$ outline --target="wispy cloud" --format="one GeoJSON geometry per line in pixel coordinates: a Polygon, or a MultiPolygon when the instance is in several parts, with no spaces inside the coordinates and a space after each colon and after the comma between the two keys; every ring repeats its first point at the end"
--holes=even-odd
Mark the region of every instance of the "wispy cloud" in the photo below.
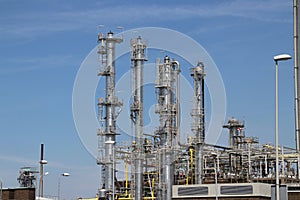
{"type": "Polygon", "coordinates": [[[146,23],[150,20],[158,22],[182,20],[192,18],[206,18],[226,16],[240,17],[263,21],[283,22],[292,21],[288,18],[286,19],[277,17],[277,12],[283,12],[288,9],[292,9],[291,2],[280,0],[271,0],[265,1],[257,0],[251,1],[236,0],[210,5],[202,5],[198,3],[183,5],[170,4],[150,5],[133,5],[129,4],[109,5],[104,5],[91,9],[78,9],[63,11],[54,11],[50,10],[43,12],[39,11],[28,13],[20,13],[16,15],[2,17],[3,24],[0,29],[0,37],[16,36],[21,37],[29,36],[33,37],[42,34],[50,34],[54,32],[67,31],[74,31],[78,30],[82,31],[91,30],[95,30],[97,23],[105,23],[127,25],[131,25],[135,23],[146,23]]]}
{"type": "Polygon", "coordinates": [[[73,56],[69,55],[50,55],[52,56],[38,57],[28,58],[24,58],[4,59],[6,58],[1,59],[0,66],[0,74],[4,75],[7,74],[19,73],[37,70],[65,67],[67,66],[74,65],[78,64],[73,56]]]}
{"type": "Polygon", "coordinates": [[[22,163],[24,165],[35,165],[38,163],[36,162],[38,161],[34,160],[28,158],[20,157],[13,155],[0,155],[0,160],[5,161],[17,163],[22,163]]]}

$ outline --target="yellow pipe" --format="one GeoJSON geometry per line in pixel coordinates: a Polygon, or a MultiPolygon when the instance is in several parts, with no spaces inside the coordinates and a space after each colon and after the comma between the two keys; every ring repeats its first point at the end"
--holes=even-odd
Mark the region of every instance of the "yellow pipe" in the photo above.
{"type": "Polygon", "coordinates": [[[154,198],[154,188],[155,180],[156,179],[152,178],[152,187],[151,196],[153,200],[154,198]]]}
{"type": "Polygon", "coordinates": [[[193,165],[194,166],[193,151],[194,151],[193,148],[190,148],[190,160],[192,172],[191,177],[191,184],[193,184],[193,179],[194,169],[193,165]]]}
{"type": "Polygon", "coordinates": [[[128,163],[126,160],[125,165],[125,193],[127,197],[128,194],[128,163]]]}

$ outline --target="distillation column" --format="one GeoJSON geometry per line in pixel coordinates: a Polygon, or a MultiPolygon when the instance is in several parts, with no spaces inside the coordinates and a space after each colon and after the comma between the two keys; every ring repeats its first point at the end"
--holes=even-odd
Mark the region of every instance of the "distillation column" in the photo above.
{"type": "Polygon", "coordinates": [[[234,173],[236,177],[242,170],[242,163],[241,159],[242,159],[241,154],[238,154],[239,150],[241,150],[244,136],[243,130],[244,126],[244,123],[234,118],[233,118],[229,120],[227,124],[223,125],[223,128],[227,128],[229,132],[228,142],[228,146],[232,149],[232,153],[229,153],[229,172],[230,174],[234,173]]]}
{"type": "Polygon", "coordinates": [[[194,105],[193,103],[194,108],[192,110],[191,115],[193,118],[193,122],[192,127],[191,129],[194,134],[196,140],[195,159],[196,162],[195,167],[195,183],[198,184],[202,184],[203,174],[203,146],[205,142],[205,121],[204,98],[204,79],[205,75],[204,70],[204,66],[202,62],[198,62],[197,66],[194,68],[192,68],[191,76],[193,77],[194,81],[194,105]]]}
{"type": "Polygon", "coordinates": [[[146,45],[142,41],[141,36],[136,39],[131,39],[131,57],[133,76],[133,102],[130,108],[131,112],[130,116],[135,128],[134,131],[134,141],[135,145],[133,151],[133,158],[134,168],[133,166],[134,172],[133,171],[134,178],[133,183],[135,191],[134,196],[135,200],[142,200],[143,196],[143,162],[144,158],[143,153],[143,97],[143,73],[144,61],[147,61],[146,49],[146,45]]]}
{"type": "Polygon", "coordinates": [[[117,108],[121,108],[122,104],[115,95],[115,43],[122,43],[122,38],[115,38],[112,32],[109,32],[106,38],[104,34],[98,34],[98,52],[100,59],[100,63],[102,63],[102,67],[99,72],[97,76],[105,76],[106,80],[106,86],[105,91],[106,93],[105,100],[101,98],[98,100],[98,104],[99,110],[105,111],[99,115],[100,121],[104,121],[104,125],[103,129],[100,129],[98,134],[100,143],[99,144],[99,157],[97,163],[102,166],[101,172],[102,174],[102,187],[100,191],[100,199],[106,199],[113,200],[115,192],[114,190],[115,174],[115,156],[116,130],[116,119],[118,115],[116,111],[117,108]]]}
{"type": "Polygon", "coordinates": [[[179,63],[176,61],[170,61],[170,57],[165,56],[163,65],[158,60],[157,67],[157,75],[156,86],[158,104],[156,106],[156,111],[159,115],[160,126],[156,132],[160,140],[159,147],[159,158],[160,162],[158,172],[159,170],[159,182],[157,192],[158,199],[168,200],[172,200],[172,189],[174,173],[174,146],[177,129],[176,121],[177,111],[178,105],[176,101],[178,100],[178,88],[175,88],[176,76],[180,71],[179,67],[179,63]]]}
{"type": "Polygon", "coordinates": [[[228,144],[229,148],[236,149],[240,149],[240,146],[242,142],[243,135],[242,131],[244,127],[244,123],[234,118],[231,119],[227,121],[229,122],[227,124],[223,125],[223,128],[227,128],[229,131],[228,144]]]}

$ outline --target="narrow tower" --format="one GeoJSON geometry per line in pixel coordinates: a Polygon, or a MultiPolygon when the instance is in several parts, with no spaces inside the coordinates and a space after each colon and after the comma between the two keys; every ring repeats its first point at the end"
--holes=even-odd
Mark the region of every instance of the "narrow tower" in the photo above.
{"type": "Polygon", "coordinates": [[[44,173],[44,169],[43,165],[47,164],[47,162],[48,161],[44,160],[44,144],[41,144],[40,155],[41,153],[40,158],[40,170],[39,185],[39,197],[43,197],[43,183],[44,173]]]}
{"type": "Polygon", "coordinates": [[[193,77],[194,83],[194,101],[193,106],[194,106],[192,110],[191,115],[193,119],[192,127],[191,129],[194,134],[196,140],[195,157],[195,183],[198,184],[202,184],[203,174],[203,147],[205,140],[205,121],[204,98],[204,79],[205,75],[204,70],[204,66],[202,62],[198,62],[197,66],[193,68],[192,67],[191,76],[193,77]]]}
{"type": "Polygon", "coordinates": [[[118,115],[116,109],[121,107],[122,103],[118,101],[118,99],[115,95],[115,44],[124,41],[120,38],[115,38],[112,32],[109,32],[106,38],[104,34],[98,34],[98,55],[99,53],[101,67],[98,76],[105,76],[106,80],[106,86],[105,91],[106,93],[105,100],[101,98],[98,100],[99,114],[99,121],[103,123],[103,127],[99,130],[98,134],[99,140],[99,152],[97,164],[101,165],[102,181],[102,187],[99,192],[100,194],[100,198],[105,199],[113,200],[115,192],[114,188],[115,176],[115,147],[117,131],[116,130],[116,119],[118,115]]]}
{"type": "Polygon", "coordinates": [[[243,134],[244,123],[234,118],[233,118],[229,120],[228,119],[228,123],[224,125],[223,124],[223,128],[227,128],[229,132],[228,143],[229,148],[236,149],[240,149],[240,145],[242,144],[242,139],[244,135],[243,134]]]}
{"type": "MultiPolygon", "coordinates": [[[[242,149],[243,141],[244,137],[244,130],[243,132],[244,127],[244,123],[234,118],[233,118],[229,120],[228,119],[228,123],[224,125],[223,124],[223,128],[227,128],[229,132],[228,143],[229,148],[231,148],[233,152],[237,152],[242,149]]],[[[229,173],[239,174],[241,174],[240,173],[242,169],[242,159],[241,155],[232,153],[229,153],[229,173]]]]}
{"type": "Polygon", "coordinates": [[[144,143],[143,134],[143,72],[144,62],[147,61],[146,44],[142,42],[141,36],[136,39],[131,39],[131,60],[132,64],[133,84],[133,90],[132,95],[133,93],[132,103],[130,109],[131,112],[130,117],[132,122],[134,126],[134,143],[135,145],[133,149],[133,173],[132,173],[134,177],[132,185],[135,191],[134,196],[135,200],[142,200],[143,196],[143,183],[144,185],[143,176],[143,162],[144,158],[143,149],[143,141],[144,143]]]}
{"type": "MultiPolygon", "coordinates": [[[[296,146],[297,154],[299,154],[300,150],[300,109],[299,105],[300,97],[300,90],[299,92],[300,86],[300,80],[299,64],[300,60],[299,47],[300,46],[299,39],[298,37],[300,28],[299,13],[300,8],[299,7],[299,0],[294,0],[293,10],[294,14],[294,83],[295,103],[295,130],[296,146]]],[[[299,174],[300,168],[300,158],[298,155],[298,165],[297,169],[298,179],[300,179],[300,172],[299,174]]]]}
{"type": "Polygon", "coordinates": [[[174,147],[176,139],[175,139],[177,131],[177,118],[176,120],[178,106],[177,101],[177,92],[175,86],[176,78],[176,74],[180,72],[179,67],[179,63],[176,61],[171,61],[169,57],[165,55],[164,63],[157,62],[157,75],[156,86],[158,104],[156,106],[156,111],[159,115],[160,126],[156,132],[160,140],[159,147],[159,167],[159,182],[157,192],[159,199],[170,200],[172,199],[172,188],[174,176],[174,147]]]}

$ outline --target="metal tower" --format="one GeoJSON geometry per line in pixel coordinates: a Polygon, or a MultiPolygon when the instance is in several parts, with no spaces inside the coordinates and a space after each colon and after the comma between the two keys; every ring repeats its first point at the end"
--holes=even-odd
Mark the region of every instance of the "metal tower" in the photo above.
{"type": "MultiPolygon", "coordinates": [[[[223,128],[227,128],[229,131],[228,144],[229,148],[230,148],[237,152],[243,149],[244,141],[245,136],[243,131],[244,125],[244,123],[234,118],[231,118],[226,125],[223,125],[223,128]]],[[[229,172],[232,173],[236,174],[240,174],[242,170],[242,155],[239,153],[229,153],[229,172]]],[[[251,170],[249,166],[249,173],[250,171],[251,170]]]]}
{"type": "Polygon", "coordinates": [[[179,65],[178,61],[171,61],[169,57],[165,55],[164,61],[165,62],[161,64],[158,60],[157,67],[157,75],[156,86],[158,104],[156,106],[156,111],[159,115],[160,126],[156,132],[160,140],[159,147],[159,170],[159,182],[157,191],[158,199],[171,200],[172,196],[172,188],[174,176],[174,151],[175,139],[177,131],[177,127],[176,124],[178,119],[176,119],[177,114],[178,102],[178,89],[175,88],[176,77],[175,75],[180,72],[179,65]]]}
{"type": "Polygon", "coordinates": [[[131,39],[131,56],[133,80],[133,93],[132,91],[133,97],[133,101],[130,107],[131,114],[130,115],[131,120],[135,128],[134,131],[134,143],[135,145],[133,151],[133,171],[132,175],[134,176],[133,183],[131,183],[134,188],[134,192],[135,190],[134,196],[135,200],[142,200],[143,196],[143,163],[144,159],[143,150],[143,144],[144,140],[143,133],[143,73],[144,61],[148,61],[147,60],[146,44],[142,42],[141,36],[136,39],[131,39]]]}
{"type": "Polygon", "coordinates": [[[43,197],[43,187],[44,171],[44,165],[48,163],[46,162],[48,161],[44,160],[44,144],[41,144],[41,148],[40,163],[39,161],[40,165],[40,169],[39,184],[39,197],[43,197]]]}
{"type": "MultiPolygon", "coordinates": [[[[299,154],[300,150],[300,102],[299,104],[300,98],[300,90],[299,92],[300,86],[300,73],[299,69],[300,59],[300,55],[299,53],[300,43],[298,38],[299,36],[300,27],[299,22],[300,24],[299,17],[299,11],[300,9],[299,4],[299,0],[294,0],[293,4],[294,10],[294,80],[295,110],[295,127],[296,149],[299,154]]],[[[298,179],[300,179],[300,172],[299,174],[300,168],[300,158],[298,155],[297,161],[298,159],[298,164],[297,169],[298,173],[298,179]]]]}
{"type": "Polygon", "coordinates": [[[17,179],[20,185],[20,187],[23,187],[34,188],[35,186],[34,182],[36,181],[36,176],[34,175],[40,172],[35,168],[33,167],[22,167],[19,172],[19,177],[17,179]]]}
{"type": "Polygon", "coordinates": [[[98,34],[98,55],[99,53],[101,67],[98,76],[105,76],[106,80],[106,86],[105,91],[106,93],[105,100],[101,98],[98,100],[99,114],[99,120],[103,125],[102,129],[99,129],[98,135],[99,137],[99,153],[98,157],[97,164],[101,165],[102,181],[102,187],[99,192],[101,199],[106,199],[113,200],[115,193],[115,147],[117,131],[116,130],[116,120],[120,110],[116,112],[116,108],[121,108],[122,104],[115,95],[115,43],[120,43],[124,40],[121,38],[115,38],[112,32],[109,32],[106,38],[104,34],[98,34]]]}
{"type": "Polygon", "coordinates": [[[191,129],[194,134],[196,140],[195,157],[195,183],[198,184],[202,184],[203,174],[203,147],[205,140],[205,121],[204,98],[204,79],[205,75],[204,70],[204,66],[202,62],[198,62],[197,66],[194,68],[192,68],[191,75],[193,77],[194,83],[194,105],[193,103],[194,108],[192,110],[191,115],[193,118],[192,128],[191,129]]]}
{"type": "Polygon", "coordinates": [[[228,144],[229,148],[239,149],[241,148],[242,140],[244,136],[243,132],[244,124],[245,123],[241,122],[234,118],[231,118],[226,125],[223,125],[223,128],[227,128],[229,131],[228,144]]]}

